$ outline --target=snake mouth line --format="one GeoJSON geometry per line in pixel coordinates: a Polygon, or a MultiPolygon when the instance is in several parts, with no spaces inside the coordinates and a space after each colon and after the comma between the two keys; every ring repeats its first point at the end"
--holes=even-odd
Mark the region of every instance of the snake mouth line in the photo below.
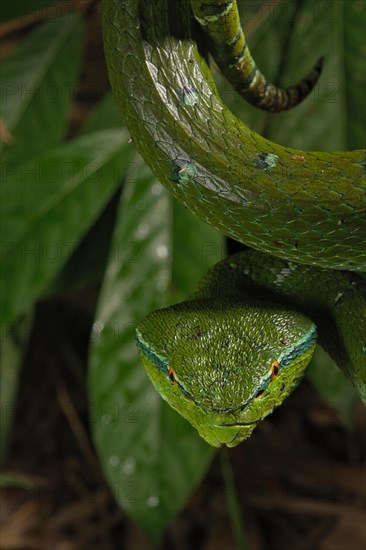
{"type": "Polygon", "coordinates": [[[243,422],[230,424],[226,423],[220,424],[214,424],[213,426],[214,428],[231,427],[236,427],[238,428],[247,426],[256,425],[259,421],[260,423],[260,419],[257,419],[259,420],[248,422],[243,422]]]}

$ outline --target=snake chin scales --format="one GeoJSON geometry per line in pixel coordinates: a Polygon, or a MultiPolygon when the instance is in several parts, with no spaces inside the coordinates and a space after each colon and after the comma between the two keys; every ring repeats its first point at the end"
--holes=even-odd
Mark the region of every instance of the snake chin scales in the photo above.
{"type": "Polygon", "coordinates": [[[249,437],[258,423],[280,405],[299,383],[312,357],[317,336],[315,325],[305,316],[282,307],[261,303],[239,304],[229,300],[217,301],[197,299],[189,301],[150,313],[137,328],[137,344],[147,372],[155,388],[171,406],[192,424],[209,444],[216,447],[223,445],[233,447],[249,437]]]}

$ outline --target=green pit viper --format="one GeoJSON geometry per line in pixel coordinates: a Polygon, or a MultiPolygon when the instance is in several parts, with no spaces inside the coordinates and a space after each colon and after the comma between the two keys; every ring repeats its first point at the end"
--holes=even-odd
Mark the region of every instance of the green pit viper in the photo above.
{"type": "Polygon", "coordinates": [[[222,70],[241,94],[252,103],[271,111],[285,110],[299,103],[313,87],[320,73],[321,59],[301,82],[282,91],[267,82],[252,59],[239,22],[235,0],[222,1],[172,0],[103,0],[103,30],[108,71],[116,102],[138,150],[159,179],[179,201],[216,229],[254,249],[236,254],[220,262],[205,275],[194,294],[182,303],[150,313],[137,327],[137,344],[147,371],[155,387],[166,401],[193,425],[210,445],[234,446],[249,437],[256,425],[287,397],[300,381],[310,361],[317,339],[352,381],[362,399],[366,403],[366,293],[362,276],[356,272],[366,272],[366,150],[347,152],[312,152],[295,150],[272,142],[260,136],[235,117],[222,103],[206,60],[208,46],[222,70]]]}

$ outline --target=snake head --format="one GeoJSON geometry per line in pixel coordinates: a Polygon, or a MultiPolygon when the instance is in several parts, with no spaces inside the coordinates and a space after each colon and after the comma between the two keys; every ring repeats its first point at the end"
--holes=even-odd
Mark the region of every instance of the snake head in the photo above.
{"type": "Polygon", "coordinates": [[[164,399],[196,428],[201,436],[210,444],[217,447],[222,445],[235,446],[249,437],[258,423],[280,405],[299,383],[311,359],[316,343],[316,327],[306,316],[281,306],[255,302],[243,304],[228,300],[200,300],[192,300],[150,313],[137,327],[137,343],[144,365],[153,384],[164,399]]]}

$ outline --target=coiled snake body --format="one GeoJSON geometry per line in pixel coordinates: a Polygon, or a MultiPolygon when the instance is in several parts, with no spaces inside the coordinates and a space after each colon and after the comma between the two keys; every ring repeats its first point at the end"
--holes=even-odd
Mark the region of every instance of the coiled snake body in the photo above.
{"type": "Polygon", "coordinates": [[[142,321],[137,330],[137,341],[147,370],[155,386],[166,400],[193,424],[207,441],[217,446],[223,443],[233,446],[248,437],[258,422],[280,404],[298,382],[310,360],[318,334],[321,343],[351,379],[366,402],[366,298],[362,279],[354,272],[366,270],[366,159],[364,150],[336,153],[299,151],[279,145],[260,136],[235,117],[221,102],[204,56],[204,44],[208,43],[220,67],[229,66],[227,75],[244,97],[267,110],[282,110],[294,106],[310,91],[319,74],[321,63],[317,63],[311,73],[297,85],[282,91],[268,83],[255,66],[235,14],[231,13],[233,2],[203,2],[191,0],[196,16],[209,35],[208,40],[195,21],[186,0],[158,0],[152,3],[133,0],[103,0],[103,25],[107,63],[115,99],[138,150],[163,184],[187,207],[218,230],[255,249],[224,260],[205,276],[196,293],[185,302],[151,314],[142,321]],[[217,41],[218,19],[232,34],[222,47],[217,41]],[[243,71],[237,80],[238,65],[243,71]]]}

